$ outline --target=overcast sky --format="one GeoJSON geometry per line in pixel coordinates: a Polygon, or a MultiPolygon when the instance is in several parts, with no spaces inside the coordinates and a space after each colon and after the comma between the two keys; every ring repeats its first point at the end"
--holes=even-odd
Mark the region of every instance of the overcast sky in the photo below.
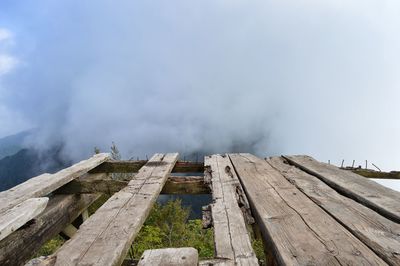
{"type": "Polygon", "coordinates": [[[243,151],[263,156],[283,154],[308,154],[320,160],[339,164],[343,158],[348,165],[354,158],[357,164],[365,164],[366,159],[385,170],[400,169],[400,2],[380,0],[282,1],[239,1],[233,0],[171,1],[89,1],[41,0],[13,1],[1,0],[0,5],[0,137],[31,128],[39,128],[37,136],[28,140],[28,144],[42,148],[61,141],[65,143],[65,154],[75,159],[88,156],[96,145],[105,151],[114,140],[126,156],[142,156],[154,152],[177,151],[181,153],[243,151]]]}

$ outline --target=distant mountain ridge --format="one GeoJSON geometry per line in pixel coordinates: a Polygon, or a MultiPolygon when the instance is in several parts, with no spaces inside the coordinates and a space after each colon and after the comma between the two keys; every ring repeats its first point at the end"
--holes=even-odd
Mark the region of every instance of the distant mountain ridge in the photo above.
{"type": "Polygon", "coordinates": [[[0,191],[6,190],[42,173],[52,173],[69,166],[73,163],[62,159],[61,152],[62,147],[55,147],[44,152],[31,149],[22,149],[13,155],[7,156],[0,160],[0,191]]]}
{"type": "Polygon", "coordinates": [[[22,149],[25,138],[32,134],[34,130],[29,130],[21,132],[20,132],[16,134],[0,138],[0,159],[1,159],[7,156],[13,155],[22,149]]]}

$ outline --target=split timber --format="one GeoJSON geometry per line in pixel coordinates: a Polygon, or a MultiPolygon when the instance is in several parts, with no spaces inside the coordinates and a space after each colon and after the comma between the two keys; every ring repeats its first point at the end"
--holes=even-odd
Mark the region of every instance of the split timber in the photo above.
{"type": "Polygon", "coordinates": [[[261,159],[253,155],[244,153],[205,156],[204,163],[179,162],[177,153],[156,154],[147,161],[113,161],[108,154],[99,154],[54,174],[43,174],[4,192],[0,192],[0,265],[121,265],[159,194],[196,194],[211,193],[213,201],[205,210],[205,225],[214,229],[215,257],[205,261],[199,261],[197,251],[192,248],[174,248],[149,250],[144,253],[139,265],[210,265],[259,265],[252,246],[251,226],[261,232],[269,265],[400,265],[400,193],[384,187],[366,178],[334,166],[319,162],[308,156],[286,156],[261,159]],[[44,243],[60,233],[66,234],[71,238],[51,256],[30,260],[44,243]],[[86,210],[103,193],[112,196],[89,218],[86,210]],[[116,173],[125,173],[117,181],[109,176],[116,173]],[[76,218],[84,221],[77,229],[74,225],[76,218]],[[191,173],[187,177],[177,173],[191,173]]]}

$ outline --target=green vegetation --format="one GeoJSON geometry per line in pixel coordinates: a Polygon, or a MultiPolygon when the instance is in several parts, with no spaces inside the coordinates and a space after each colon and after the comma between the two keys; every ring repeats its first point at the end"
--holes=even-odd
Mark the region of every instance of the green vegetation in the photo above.
{"type": "Polygon", "coordinates": [[[57,236],[53,238],[43,245],[41,248],[33,257],[34,258],[41,256],[47,256],[52,254],[59,248],[63,245],[65,241],[61,236],[57,235],[57,236]]]}
{"type": "MultiPolygon", "coordinates": [[[[171,247],[193,247],[197,249],[201,258],[212,258],[214,255],[213,234],[212,229],[202,229],[202,224],[201,220],[188,220],[190,209],[182,207],[180,200],[170,201],[163,205],[156,203],[153,208],[135,240],[132,249],[134,258],[139,259],[143,252],[148,249],[171,247]]],[[[34,257],[53,254],[65,241],[62,237],[57,236],[46,243],[34,257]]],[[[104,195],[89,208],[89,213],[93,213],[98,208],[108,199],[108,196],[104,195]]]]}
{"type": "Polygon", "coordinates": [[[155,205],[140,232],[133,246],[133,254],[135,258],[140,258],[141,254],[147,249],[171,247],[193,247],[197,249],[201,258],[211,258],[214,256],[213,233],[211,229],[202,229],[202,224],[201,220],[188,220],[190,209],[182,207],[180,200],[168,201],[165,205],[155,204],[155,205]]]}

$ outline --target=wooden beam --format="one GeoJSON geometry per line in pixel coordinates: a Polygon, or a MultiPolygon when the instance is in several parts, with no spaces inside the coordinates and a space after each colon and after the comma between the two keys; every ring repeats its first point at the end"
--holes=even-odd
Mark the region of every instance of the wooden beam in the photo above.
{"type": "Polygon", "coordinates": [[[36,198],[28,199],[24,201],[10,209],[4,212],[0,217],[0,241],[5,238],[13,232],[38,215],[44,210],[48,202],[48,197],[43,197],[41,198],[36,198]]]}
{"type": "MultiPolygon", "coordinates": [[[[119,191],[128,185],[129,181],[124,180],[102,179],[92,179],[91,177],[80,180],[77,179],[72,181],[55,191],[56,194],[74,194],[97,193],[113,194],[119,191]]],[[[208,187],[204,182],[204,178],[201,176],[170,176],[168,179],[161,192],[161,194],[210,194],[210,191],[208,187]]]]}
{"type": "Polygon", "coordinates": [[[27,224],[11,234],[0,242],[0,265],[22,265],[34,255],[40,248],[43,244],[61,232],[63,228],[77,218],[83,210],[87,208],[94,200],[98,198],[98,195],[56,195],[51,197],[45,209],[42,213],[35,217],[33,221],[27,224]]]}
{"type": "Polygon", "coordinates": [[[103,154],[97,154],[86,160],[80,162],[68,168],[62,170],[54,174],[45,174],[32,178],[27,181],[8,190],[0,193],[0,214],[6,210],[30,198],[40,197],[45,196],[74,179],[82,175],[110,158],[109,154],[101,153],[103,154]]]}
{"type": "Polygon", "coordinates": [[[185,248],[170,248],[158,249],[146,250],[143,254],[141,258],[138,263],[138,266],[162,266],[166,265],[189,266],[198,266],[198,252],[195,248],[187,247],[185,248]]]}
{"type": "MultiPolygon", "coordinates": [[[[127,160],[129,161],[108,161],[101,164],[95,168],[88,172],[91,173],[134,173],[138,172],[141,167],[145,165],[147,161],[143,160],[139,161],[133,161],[127,160]]],[[[174,167],[172,171],[174,173],[202,173],[204,170],[204,164],[201,162],[177,162],[174,167]]]]}
{"type": "Polygon", "coordinates": [[[204,166],[203,162],[180,162],[178,161],[175,165],[172,171],[172,173],[203,173],[204,171],[204,166]]]}
{"type": "Polygon", "coordinates": [[[178,154],[175,153],[171,154],[156,154],[140,170],[133,180],[130,181],[127,187],[115,194],[82,224],[78,232],[55,253],[55,265],[117,265],[121,264],[127,253],[130,246],[140,229],[149,213],[177,159],[178,154]]]}
{"type": "Polygon", "coordinates": [[[210,190],[208,186],[204,182],[204,176],[170,176],[168,179],[161,192],[161,194],[193,194],[191,195],[200,194],[210,194],[210,190]]]}
{"type": "Polygon", "coordinates": [[[244,217],[239,204],[236,191],[241,190],[241,186],[233,167],[228,157],[219,155],[205,156],[206,171],[204,175],[210,175],[213,201],[211,205],[212,222],[214,229],[214,237],[216,256],[218,258],[226,258],[230,260],[224,265],[258,265],[258,261],[253,250],[249,234],[247,230],[244,217]]]}
{"type": "Polygon", "coordinates": [[[70,224],[68,224],[62,231],[62,233],[68,237],[68,238],[72,238],[72,237],[78,230],[74,225],[70,224]]]}
{"type": "Polygon", "coordinates": [[[382,215],[400,224],[400,193],[391,189],[385,187],[373,181],[353,173],[350,171],[342,170],[335,166],[319,162],[308,156],[284,156],[289,162],[306,172],[317,177],[341,193],[376,211],[382,215]]]}
{"type": "Polygon", "coordinates": [[[269,164],[283,174],[288,181],[294,185],[345,227],[390,265],[400,265],[400,224],[395,223],[378,214],[374,211],[340,194],[316,177],[309,174],[287,163],[283,158],[277,157],[273,157],[266,160],[269,164]]]}
{"type": "Polygon", "coordinates": [[[288,181],[284,176],[265,161],[250,154],[230,154],[229,156],[250,202],[255,216],[264,238],[272,250],[279,265],[385,265],[387,264],[359,240],[288,181]]]}
{"type": "Polygon", "coordinates": [[[145,160],[141,160],[137,161],[127,160],[115,161],[111,161],[105,162],[88,172],[92,174],[95,173],[134,173],[138,172],[141,167],[145,165],[147,161],[145,160]]]}

